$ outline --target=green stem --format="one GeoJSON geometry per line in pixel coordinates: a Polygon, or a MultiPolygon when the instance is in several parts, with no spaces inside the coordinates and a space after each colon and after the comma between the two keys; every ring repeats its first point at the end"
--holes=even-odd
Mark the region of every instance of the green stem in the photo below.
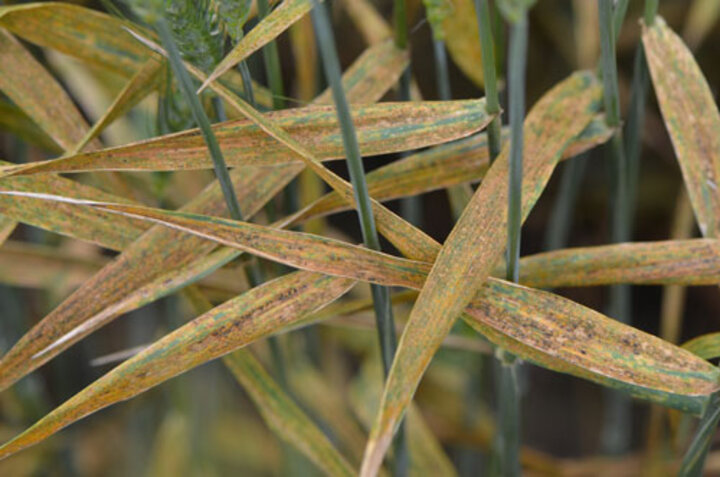
{"type": "Polygon", "coordinates": [[[613,29],[614,33],[613,36],[616,42],[617,40],[626,15],[628,6],[629,4],[629,0],[619,0],[614,7],[613,14],[613,29]]]}
{"type": "Polygon", "coordinates": [[[628,187],[627,198],[629,207],[628,216],[631,222],[635,215],[636,192],[639,176],[639,166],[642,141],[641,141],[645,120],[645,110],[649,85],[649,73],[642,44],[638,44],[635,55],[629,109],[623,132],[625,158],[627,162],[627,183],[628,187]]]}
{"type": "Polygon", "coordinates": [[[678,472],[678,476],[685,477],[699,477],[703,475],[703,467],[715,433],[720,417],[720,406],[717,402],[717,399],[713,399],[711,405],[701,419],[700,424],[695,436],[684,457],[680,468],[678,472]]]}
{"type": "Polygon", "coordinates": [[[644,17],[644,21],[647,26],[652,26],[657,15],[658,9],[659,0],[646,0],[645,3],[644,17]]]}
{"type": "MultiPolygon", "coordinates": [[[[346,96],[342,87],[340,66],[335,47],[335,42],[328,16],[324,5],[317,0],[313,0],[312,18],[316,33],[326,77],[332,92],[341,129],[349,173],[355,196],[363,240],[366,246],[374,250],[381,249],[366,182],[362,160],[354,126],[346,96]]],[[[392,363],[397,345],[394,322],[388,288],[375,285],[370,285],[376,317],[382,358],[386,378],[392,363]]],[[[407,471],[407,450],[401,430],[396,441],[396,475],[405,475],[407,471]]]]}
{"type": "Polygon", "coordinates": [[[545,244],[545,250],[557,250],[567,246],[575,207],[587,165],[588,158],[586,153],[566,162],[562,169],[560,187],[555,201],[546,231],[545,244]]]}
{"type": "Polygon", "coordinates": [[[433,39],[433,45],[436,79],[437,85],[438,99],[443,101],[450,100],[452,96],[448,71],[447,52],[446,54],[445,43],[443,40],[433,39]]]}
{"type": "MultiPolygon", "coordinates": [[[[615,51],[615,38],[619,28],[614,24],[612,0],[598,0],[602,71],[606,120],[608,126],[615,129],[615,133],[605,148],[611,168],[611,242],[620,243],[628,241],[630,237],[630,223],[628,193],[628,167],[626,161],[622,135],[615,51]]],[[[629,400],[626,395],[606,390],[606,416],[602,436],[603,446],[608,453],[619,454],[627,450],[631,432],[630,422],[631,412],[629,400]]],[[[630,288],[626,285],[610,286],[607,314],[624,323],[629,323],[631,302],[630,288]]]]}
{"type": "Polygon", "coordinates": [[[511,134],[509,176],[508,235],[508,254],[507,279],[516,282],[518,281],[518,266],[520,247],[522,199],[523,149],[523,125],[525,110],[525,78],[528,28],[526,12],[511,28],[508,75],[509,79],[509,115],[511,134]]]}
{"type": "Polygon", "coordinates": [[[395,45],[400,49],[406,49],[408,45],[407,9],[406,4],[406,0],[394,0],[393,16],[394,36],[395,45]]]}
{"type": "Polygon", "coordinates": [[[168,26],[164,18],[159,18],[157,22],[157,31],[163,46],[167,52],[170,64],[177,79],[182,92],[189,104],[195,121],[200,129],[209,151],[217,177],[231,217],[236,220],[242,220],[242,215],[237,198],[229,174],[228,169],[217,141],[212,130],[210,122],[195,91],[190,77],[183,63],[168,26]]]}
{"type": "Polygon", "coordinates": [[[620,125],[620,108],[617,77],[617,69],[615,53],[615,42],[613,30],[612,5],[612,0],[599,0],[599,13],[602,71],[604,91],[604,97],[606,120],[608,126],[615,128],[620,125]]]}
{"type": "Polygon", "coordinates": [[[481,44],[483,79],[485,85],[486,109],[489,114],[497,115],[491,122],[488,127],[488,146],[491,162],[499,155],[502,145],[501,130],[500,107],[497,87],[496,70],[493,36],[490,20],[490,13],[487,0],[475,0],[476,12],[481,44]]]}
{"type": "MultiPolygon", "coordinates": [[[[511,135],[509,169],[508,228],[507,264],[506,279],[517,282],[519,274],[519,258],[521,231],[522,181],[523,169],[523,149],[524,145],[523,126],[525,111],[525,84],[528,32],[527,10],[522,10],[516,22],[512,24],[509,48],[509,65],[508,69],[509,89],[509,116],[511,135]]],[[[499,399],[499,413],[500,425],[499,448],[501,476],[519,476],[521,472],[519,456],[520,452],[520,399],[517,379],[518,365],[514,356],[503,350],[499,350],[500,366],[499,399]]]]}
{"type": "MultiPolygon", "coordinates": [[[[273,109],[277,110],[284,109],[285,105],[284,99],[284,89],[278,49],[276,41],[272,40],[263,49],[263,56],[266,73],[271,91],[273,96],[273,109]]],[[[257,0],[258,12],[261,20],[267,16],[270,12],[268,0],[257,0]]]]}
{"type": "MultiPolygon", "coordinates": [[[[368,191],[359,147],[347,100],[341,84],[340,66],[334,46],[334,39],[324,6],[315,0],[314,7],[312,16],[315,27],[326,76],[334,97],[338,118],[340,123],[349,172],[354,191],[362,234],[365,245],[374,250],[381,250],[368,191]]],[[[396,345],[395,331],[387,287],[372,286],[373,296],[378,320],[384,368],[387,374],[391,365],[396,345]]]]}

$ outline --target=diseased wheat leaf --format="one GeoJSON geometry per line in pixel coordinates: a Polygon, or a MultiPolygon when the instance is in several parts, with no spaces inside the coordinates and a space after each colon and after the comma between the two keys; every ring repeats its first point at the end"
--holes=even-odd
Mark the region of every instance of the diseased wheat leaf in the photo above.
{"type": "MultiPolygon", "coordinates": [[[[135,240],[142,232],[148,228],[148,224],[141,221],[124,218],[118,218],[116,214],[110,215],[99,210],[83,209],[58,202],[52,203],[45,200],[28,197],[12,197],[0,194],[0,214],[17,221],[64,235],[95,243],[112,250],[122,250],[135,240]]],[[[45,194],[56,194],[79,199],[92,197],[93,200],[119,202],[125,202],[125,199],[79,183],[54,175],[39,175],[32,177],[19,177],[0,180],[0,191],[22,191],[45,194]]]]}
{"type": "Polygon", "coordinates": [[[523,358],[550,369],[587,379],[627,392],[636,397],[695,414],[702,413],[712,394],[720,390],[720,370],[690,353],[665,341],[612,319],[560,296],[499,280],[491,280],[468,308],[464,317],[465,321],[497,345],[523,358]]]}
{"type": "MultiPolygon", "coordinates": [[[[236,251],[227,248],[205,256],[214,246],[208,242],[157,226],[130,247],[118,247],[125,251],[118,259],[103,269],[33,328],[0,361],[0,389],[8,386],[96,328],[120,314],[131,310],[193,281],[219,267],[236,256],[236,251]],[[45,350],[41,357],[35,354],[45,350]]],[[[249,217],[302,169],[299,164],[272,168],[242,168],[231,173],[238,190],[243,212],[249,217]]],[[[216,182],[184,209],[195,211],[225,210],[220,189],[216,182]]],[[[365,88],[362,81],[356,81],[348,89],[348,96],[361,101],[376,101],[391,85],[388,81],[373,88],[365,88]]],[[[17,218],[22,221],[37,220],[39,209],[37,199],[17,197],[5,202],[6,196],[0,196],[0,205],[4,202],[16,213],[27,214],[27,203],[34,205],[29,217],[17,218]]],[[[85,207],[72,206],[67,210],[67,204],[58,204],[57,224],[51,224],[61,230],[73,229],[75,222],[66,218],[86,214],[85,207]]],[[[53,193],[55,185],[46,189],[38,188],[36,177],[3,179],[0,183],[16,190],[27,190],[14,184],[28,184],[41,193],[53,193]]],[[[55,192],[67,197],[79,197],[73,188],[68,194],[61,187],[55,192]]],[[[133,224],[125,220],[119,223],[118,233],[126,233],[134,227],[123,227],[122,223],[133,224]]],[[[102,228],[90,237],[106,239],[106,231],[102,228]]],[[[88,234],[83,230],[74,230],[75,235],[88,234]]],[[[61,179],[67,186],[76,184],[65,179],[61,179]]],[[[371,70],[367,70],[369,78],[374,78],[371,70]]],[[[97,199],[114,201],[111,197],[97,199]]],[[[40,178],[55,177],[43,174],[40,178]]],[[[10,216],[3,208],[0,212],[10,216]]],[[[91,193],[88,197],[95,199],[91,193]]]]}
{"type": "MultiPolygon", "coordinates": [[[[668,343],[616,322],[600,314],[557,296],[491,278],[484,288],[474,298],[466,311],[470,323],[503,347],[508,341],[512,351],[552,369],[565,372],[625,390],[639,397],[693,412],[699,412],[708,394],[717,388],[719,371],[668,343]],[[609,346],[604,339],[611,335],[613,345],[609,346]]],[[[220,241],[230,244],[232,240],[250,240],[251,244],[234,244],[244,249],[260,250],[259,242],[265,239],[268,257],[320,271],[360,279],[371,279],[383,284],[403,284],[419,289],[430,265],[409,274],[403,267],[392,266],[392,262],[410,267],[414,262],[387,257],[390,266],[384,267],[381,261],[367,268],[381,254],[359,247],[328,243],[328,239],[316,238],[310,235],[290,232],[279,234],[296,240],[284,252],[271,243],[259,226],[239,226],[237,222],[206,217],[194,222],[204,237],[216,239],[229,229],[246,230],[250,235],[233,235],[220,241]],[[349,256],[342,251],[355,249],[349,256]]],[[[166,222],[182,223],[186,231],[193,220],[186,214],[156,212],[152,215],[163,216],[166,222]]],[[[136,207],[99,205],[94,207],[111,207],[138,215],[150,211],[136,207]]],[[[348,278],[348,286],[354,281],[348,278]]]]}
{"type": "Polygon", "coordinates": [[[311,10],[312,0],[283,0],[281,5],[259,22],[223,59],[203,84],[201,90],[224,73],[229,70],[281,34],[311,10]]]}
{"type": "Polygon", "coordinates": [[[63,149],[69,149],[83,137],[88,127],[84,119],[68,95],[57,82],[33,56],[8,32],[0,29],[0,89],[63,149]]]}
{"type": "Polygon", "coordinates": [[[520,282],[528,286],[549,288],[575,286],[588,286],[605,285],[613,283],[707,285],[720,284],[720,242],[713,239],[694,239],[669,241],[626,243],[592,247],[564,249],[525,257],[520,261],[520,282]]]}
{"type": "MultiPolygon", "coordinates": [[[[520,353],[544,364],[551,363],[555,369],[613,385],[648,399],[659,400],[670,406],[685,406],[695,411],[706,393],[706,386],[682,375],[683,382],[664,387],[649,379],[652,372],[665,372],[660,356],[672,357],[679,351],[676,347],[627,326],[621,327],[609,318],[565,299],[540,291],[510,284],[501,280],[490,278],[487,285],[473,297],[466,311],[475,327],[489,327],[492,337],[500,333],[536,350],[529,356],[527,350],[520,353]],[[571,334],[579,329],[578,323],[585,323],[576,340],[565,351],[559,345],[566,342],[561,333],[571,334]],[[617,346],[602,342],[607,335],[626,336],[617,346]],[[623,350],[630,345],[633,349],[632,358],[623,350]],[[583,343],[586,354],[578,350],[578,343],[583,343]],[[507,319],[494,318],[495,314],[505,314],[507,319]],[[557,335],[560,341],[548,338],[557,335]],[[688,405],[686,395],[692,396],[688,405]],[[673,396],[666,396],[672,388],[673,396]]],[[[333,240],[308,234],[284,231],[225,219],[162,211],[134,206],[88,203],[88,205],[148,219],[274,260],[310,271],[386,285],[398,285],[421,290],[431,264],[403,259],[333,240]]],[[[679,250],[693,259],[701,249],[697,246],[708,248],[708,240],[688,241],[688,250],[679,250]]],[[[664,247],[637,245],[638,252],[643,250],[658,253],[664,247]]],[[[653,267],[653,254],[638,253],[638,257],[648,261],[649,267],[653,267]]],[[[685,362],[688,358],[681,353],[676,359],[685,362]]],[[[696,362],[687,364],[692,369],[699,369],[696,362]]],[[[611,247],[628,256],[618,245],[611,247]]],[[[609,261],[607,252],[602,258],[609,261]]]]}
{"type": "Polygon", "coordinates": [[[151,52],[135,40],[124,28],[133,25],[98,11],[66,3],[43,2],[20,5],[0,7],[0,26],[9,30],[28,41],[43,47],[51,48],[71,56],[77,57],[87,63],[103,67],[128,77],[132,76],[147,59],[151,52]]]}
{"type": "MultiPolygon", "coordinates": [[[[478,101],[451,101],[453,102],[393,103],[358,106],[352,110],[363,155],[372,156],[428,146],[464,137],[478,130],[484,123],[485,115],[478,101]]],[[[178,170],[212,168],[205,144],[197,128],[131,144],[52,160],[19,165],[5,170],[7,176],[23,174],[104,170],[178,170]]],[[[215,125],[213,129],[229,166],[264,165],[275,165],[298,161],[295,154],[248,120],[238,120],[215,125]]],[[[341,136],[333,108],[323,106],[266,113],[265,117],[277,125],[323,160],[344,158],[341,136]]]]}
{"type": "MultiPolygon", "coordinates": [[[[506,146],[491,168],[444,244],[434,263],[433,268],[415,304],[400,342],[376,419],[368,443],[361,472],[362,477],[374,475],[381,464],[397,425],[435,351],[449,331],[452,325],[478,289],[485,281],[504,250],[507,232],[507,181],[510,149],[506,146]]],[[[590,73],[576,73],[556,86],[539,100],[525,119],[525,167],[523,181],[523,219],[527,215],[547,183],[564,148],[590,123],[596,112],[601,90],[595,78],[590,73]]]]}
{"type": "Polygon", "coordinates": [[[44,417],[26,431],[0,448],[0,458],[6,457],[24,448],[41,441],[70,424],[98,410],[120,401],[129,399],[181,373],[232,351],[280,330],[296,320],[344,294],[354,284],[352,280],[323,276],[306,272],[296,272],[263,284],[197,318],[156,342],[137,355],[123,363],[44,417]]]}
{"type": "Polygon", "coordinates": [[[643,26],[643,42],[652,79],[662,114],[670,135],[701,232],[706,237],[718,238],[720,232],[720,195],[718,191],[720,180],[720,115],[708,84],[689,50],[678,36],[668,27],[663,19],[658,17],[651,27],[643,26]]]}

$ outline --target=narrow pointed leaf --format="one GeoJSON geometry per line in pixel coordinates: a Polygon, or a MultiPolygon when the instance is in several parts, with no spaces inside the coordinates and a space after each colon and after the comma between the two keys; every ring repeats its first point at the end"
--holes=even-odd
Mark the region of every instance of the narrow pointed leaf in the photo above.
{"type": "Polygon", "coordinates": [[[146,60],[151,52],[132,37],[125,29],[133,25],[98,11],[67,3],[51,2],[44,2],[0,7],[0,26],[9,30],[28,41],[43,47],[51,48],[82,60],[87,63],[101,66],[128,77],[132,76],[146,60]]]}
{"type": "Polygon", "coordinates": [[[712,394],[720,390],[720,370],[689,352],[658,338],[616,321],[588,308],[556,295],[498,280],[491,280],[466,309],[465,321],[497,345],[523,358],[550,369],[587,379],[628,392],[636,397],[695,414],[702,413],[712,394]]]}
{"type": "Polygon", "coordinates": [[[311,10],[312,0],[284,0],[279,6],[256,25],[223,59],[203,84],[201,90],[214,81],[225,72],[229,70],[281,34],[311,10]]]}
{"type": "MultiPolygon", "coordinates": [[[[445,243],[414,306],[405,331],[402,336],[365,454],[361,475],[368,477],[376,473],[390,444],[397,425],[435,351],[449,331],[452,325],[478,289],[485,281],[504,250],[507,232],[507,180],[510,149],[506,146],[489,171],[445,243]]],[[[539,100],[530,112],[525,122],[525,166],[523,182],[523,218],[526,217],[548,181],[563,150],[590,122],[596,113],[601,90],[594,77],[587,73],[577,73],[559,84],[539,100]]]]}
{"type": "MultiPolygon", "coordinates": [[[[112,250],[122,250],[135,240],[143,231],[149,228],[147,223],[88,208],[81,208],[63,203],[44,200],[30,197],[12,196],[0,194],[0,214],[17,221],[38,227],[53,232],[95,243],[112,250]]],[[[125,202],[124,199],[92,187],[54,175],[40,175],[32,177],[7,178],[0,181],[0,191],[30,192],[44,194],[56,194],[70,198],[117,202],[125,202]]]]}
{"type": "Polygon", "coordinates": [[[720,179],[720,114],[709,86],[692,54],[679,37],[668,27],[663,19],[658,17],[651,27],[643,26],[643,42],[653,83],[663,117],[674,147],[701,232],[703,236],[717,238],[720,234],[720,195],[718,189],[720,179]]]}
{"type": "MultiPolygon", "coordinates": [[[[408,103],[387,103],[359,106],[352,110],[363,155],[370,156],[424,147],[464,137],[480,129],[487,119],[480,101],[463,101],[408,103]]],[[[7,176],[23,174],[104,170],[176,170],[212,168],[205,143],[196,129],[123,146],[7,168],[4,172],[7,176]]],[[[213,129],[229,166],[260,165],[275,165],[299,161],[295,154],[248,120],[238,120],[215,125],[213,129]]],[[[332,107],[312,107],[267,113],[266,118],[285,130],[298,142],[311,149],[318,158],[325,160],[344,158],[344,151],[336,116],[332,107]]]]}
{"type": "Polygon", "coordinates": [[[566,249],[524,257],[520,262],[520,282],[528,286],[549,288],[575,286],[588,286],[605,285],[614,283],[707,285],[720,284],[720,242],[713,239],[685,240],[614,244],[605,246],[566,249]]]}
{"type": "Polygon", "coordinates": [[[40,63],[8,32],[0,29],[0,89],[63,149],[69,149],[83,137],[88,127],[84,119],[68,95],[40,63]]]}
{"type": "Polygon", "coordinates": [[[41,441],[70,424],[98,410],[118,402],[129,399],[162,382],[210,360],[217,358],[270,334],[280,331],[294,321],[344,294],[354,282],[346,279],[328,277],[306,272],[296,272],[266,283],[212,310],[159,340],[139,354],[123,363],[47,415],[26,431],[0,448],[0,458],[6,457],[24,448],[41,441]]]}

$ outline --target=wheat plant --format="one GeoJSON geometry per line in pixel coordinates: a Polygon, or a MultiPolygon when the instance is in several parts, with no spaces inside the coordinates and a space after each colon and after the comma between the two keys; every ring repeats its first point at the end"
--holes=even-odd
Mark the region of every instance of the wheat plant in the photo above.
{"type": "Polygon", "coordinates": [[[488,0],[106,0],[99,2],[20,3],[0,6],[0,310],[0,471],[4,475],[650,475],[701,475],[720,471],[720,456],[711,450],[720,416],[720,372],[712,361],[720,356],[719,325],[697,313],[716,313],[720,263],[720,116],[717,105],[717,65],[705,60],[718,52],[718,0],[676,2],[488,0]],[[714,306],[686,308],[686,294],[695,290],[714,306]],[[536,377],[556,380],[572,392],[547,392],[536,377]],[[677,199],[667,196],[671,181],[681,185],[677,199]]]}

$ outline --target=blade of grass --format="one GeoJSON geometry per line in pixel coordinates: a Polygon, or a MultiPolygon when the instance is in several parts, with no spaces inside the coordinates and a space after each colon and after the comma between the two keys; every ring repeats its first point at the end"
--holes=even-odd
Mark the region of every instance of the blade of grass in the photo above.
{"type": "Polygon", "coordinates": [[[161,17],[157,22],[156,27],[164,47],[168,53],[169,61],[186,101],[188,102],[196,124],[198,125],[211,157],[215,173],[221,188],[230,216],[237,220],[242,220],[242,215],[234,188],[223,156],[216,138],[212,130],[210,122],[198,97],[194,92],[192,81],[184,66],[178,50],[166,21],[161,17]]]}
{"type": "MultiPolygon", "coordinates": [[[[348,168],[352,184],[363,241],[370,249],[379,251],[381,248],[366,182],[362,159],[354,126],[345,94],[342,88],[340,67],[335,46],[335,41],[325,7],[317,0],[313,0],[312,20],[317,37],[326,78],[332,90],[336,110],[341,127],[348,168]]],[[[387,378],[397,345],[395,326],[388,288],[375,285],[371,285],[379,341],[385,375],[387,378]]],[[[396,442],[396,450],[394,474],[398,476],[406,476],[409,457],[402,429],[396,442]]],[[[404,0],[400,0],[395,3],[396,10],[402,4],[401,22],[406,30],[404,14],[404,0]]],[[[396,42],[396,46],[403,48],[407,45],[396,42]]],[[[409,75],[409,70],[402,76],[409,75]]],[[[408,36],[405,29],[404,36],[408,36]]]]}
{"type": "MultiPolygon", "coordinates": [[[[629,202],[628,177],[628,167],[624,153],[621,126],[615,43],[616,33],[613,15],[613,0],[598,0],[598,5],[601,52],[601,62],[604,91],[604,101],[607,125],[617,130],[606,147],[606,154],[611,165],[611,242],[616,243],[625,242],[630,239],[630,218],[629,213],[632,207],[629,202]]],[[[603,446],[608,453],[619,454],[628,449],[630,436],[630,405],[625,396],[609,392],[606,403],[606,415],[602,438],[603,446]]],[[[607,307],[609,315],[623,322],[629,322],[631,299],[629,287],[622,285],[611,286],[607,307]]]]}
{"type": "MultiPolygon", "coordinates": [[[[327,81],[331,88],[342,133],[348,168],[350,175],[364,244],[373,250],[380,250],[380,244],[366,183],[361,154],[349,108],[340,81],[340,68],[334,44],[334,37],[324,8],[317,0],[313,0],[312,17],[327,81]]],[[[395,328],[387,288],[373,286],[371,291],[373,296],[382,356],[386,372],[388,371],[393,358],[396,346],[395,328]]]]}

